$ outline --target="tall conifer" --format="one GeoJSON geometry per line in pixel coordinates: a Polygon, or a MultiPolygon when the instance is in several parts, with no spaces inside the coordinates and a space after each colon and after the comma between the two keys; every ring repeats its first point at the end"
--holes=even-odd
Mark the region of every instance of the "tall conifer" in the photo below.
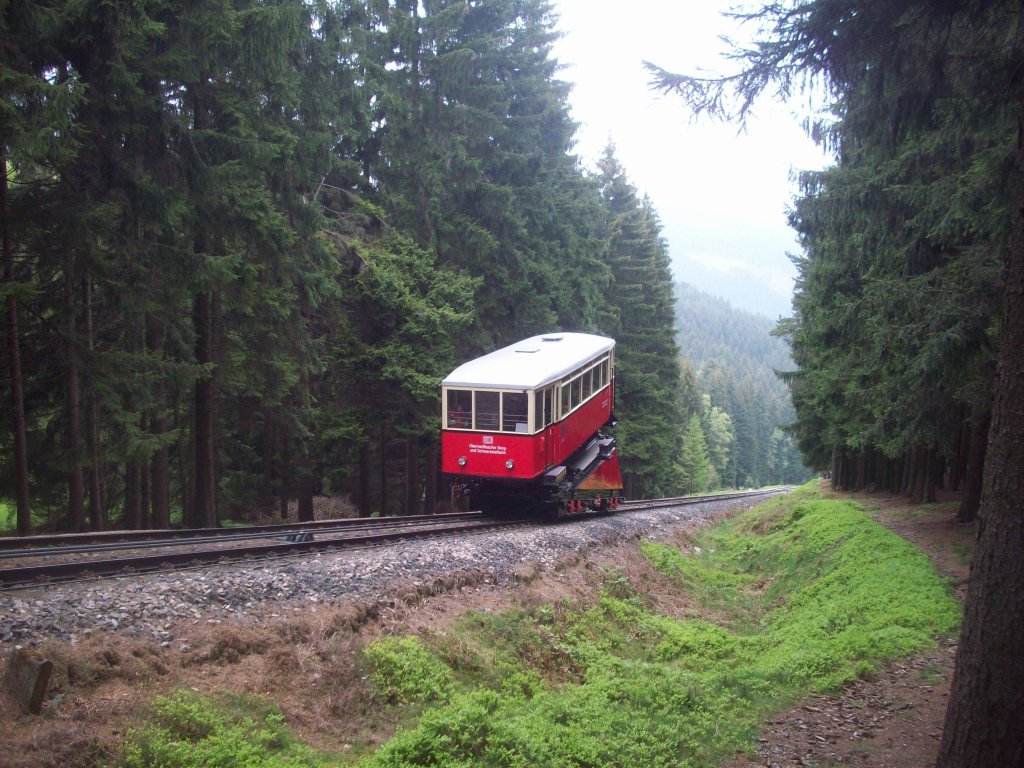
{"type": "Polygon", "coordinates": [[[627,495],[643,497],[671,494],[679,487],[675,471],[683,429],[679,388],[680,372],[679,353],[674,334],[674,308],[668,256],[660,225],[649,200],[640,200],[614,154],[614,148],[609,145],[599,164],[605,213],[605,256],[612,278],[608,306],[610,312],[604,326],[617,341],[617,408],[621,423],[618,430],[627,495]]]}

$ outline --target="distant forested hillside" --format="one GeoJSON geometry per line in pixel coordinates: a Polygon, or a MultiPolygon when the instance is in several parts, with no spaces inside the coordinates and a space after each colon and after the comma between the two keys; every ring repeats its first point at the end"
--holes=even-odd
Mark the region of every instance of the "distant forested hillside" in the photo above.
{"type": "Polygon", "coordinates": [[[735,369],[746,371],[767,367],[786,371],[793,367],[788,345],[782,340],[770,335],[776,323],[767,317],[737,309],[723,299],[703,292],[684,282],[677,282],[676,287],[677,319],[676,323],[683,356],[698,365],[710,360],[717,360],[735,369]]]}
{"type": "Polygon", "coordinates": [[[741,487],[805,481],[811,473],[804,467],[793,439],[780,429],[795,419],[788,389],[775,372],[793,369],[787,343],[771,335],[775,323],[770,319],[733,308],[728,303],[681,282],[676,285],[676,316],[677,338],[683,360],[683,405],[687,426],[682,459],[682,472],[686,489],[694,492],[714,487],[741,487]]]}

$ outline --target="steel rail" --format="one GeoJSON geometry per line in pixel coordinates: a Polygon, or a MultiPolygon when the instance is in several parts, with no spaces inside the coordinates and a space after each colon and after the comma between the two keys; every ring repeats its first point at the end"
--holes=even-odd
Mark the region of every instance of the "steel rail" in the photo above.
{"type": "Polygon", "coordinates": [[[481,518],[475,521],[468,521],[460,525],[448,523],[417,528],[405,527],[401,529],[318,541],[314,539],[261,544],[231,549],[205,549],[110,559],[36,564],[0,569],[0,588],[30,585],[34,583],[50,583],[54,580],[65,580],[88,575],[116,575],[120,573],[135,573],[221,561],[232,562],[257,557],[297,554],[311,551],[337,549],[380,544],[410,539],[425,538],[482,531],[522,524],[522,519],[497,520],[481,518]]]}
{"type": "Polygon", "coordinates": [[[362,530],[372,530],[411,527],[424,524],[471,522],[482,518],[479,512],[443,515],[389,518],[361,518],[277,526],[255,526],[243,528],[211,529],[194,529],[182,531],[180,535],[158,538],[132,536],[93,543],[86,542],[44,547],[32,546],[15,549],[0,550],[0,560],[33,557],[49,557],[70,554],[186,546],[202,544],[224,543],[301,535],[314,532],[320,534],[342,532],[355,529],[362,530]]]}
{"type": "Polygon", "coordinates": [[[330,526],[331,521],[319,521],[315,526],[262,526],[250,528],[251,533],[233,537],[218,536],[178,537],[157,542],[145,541],[140,544],[120,542],[99,545],[95,547],[29,548],[20,551],[20,557],[40,559],[63,554],[80,554],[87,551],[105,552],[136,548],[193,546],[197,544],[215,545],[237,541],[286,536],[288,541],[229,548],[212,548],[108,559],[37,563],[0,569],[0,589],[66,580],[89,575],[100,576],[145,572],[178,567],[329,550],[381,544],[410,539],[479,532],[529,523],[536,524],[557,524],[629,512],[734,499],[775,495],[788,489],[767,489],[758,491],[625,502],[616,509],[596,513],[570,515],[556,519],[530,518],[485,518],[478,512],[404,518],[344,521],[348,525],[330,526]],[[316,541],[314,531],[327,534],[348,533],[352,535],[316,541]]]}
{"type": "Polygon", "coordinates": [[[620,504],[620,508],[631,509],[643,508],[652,509],[740,498],[751,498],[774,495],[790,491],[790,487],[780,487],[751,491],[733,492],[720,494],[678,497],[649,500],[629,500],[620,504]]]}

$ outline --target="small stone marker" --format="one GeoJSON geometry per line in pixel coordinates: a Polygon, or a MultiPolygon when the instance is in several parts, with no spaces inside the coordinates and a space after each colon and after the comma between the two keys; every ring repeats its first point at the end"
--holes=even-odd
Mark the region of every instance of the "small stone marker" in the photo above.
{"type": "Polygon", "coordinates": [[[13,649],[8,658],[6,667],[0,685],[24,710],[32,714],[40,714],[53,666],[53,662],[42,658],[28,649],[13,649]]]}

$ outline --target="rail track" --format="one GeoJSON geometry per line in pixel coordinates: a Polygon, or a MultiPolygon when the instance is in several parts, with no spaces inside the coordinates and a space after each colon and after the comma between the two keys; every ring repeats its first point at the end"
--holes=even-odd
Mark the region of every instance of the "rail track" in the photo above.
{"type": "MultiPolygon", "coordinates": [[[[411,517],[331,520],[306,523],[210,529],[162,530],[55,535],[20,538],[0,538],[0,589],[85,578],[189,567],[220,562],[267,558],[347,548],[376,546],[403,540],[467,534],[526,524],[554,524],[587,516],[583,515],[557,520],[486,517],[477,512],[411,517]]],[[[761,491],[624,502],[614,514],[746,497],[768,496],[783,490],[770,489],[761,491]]]]}

